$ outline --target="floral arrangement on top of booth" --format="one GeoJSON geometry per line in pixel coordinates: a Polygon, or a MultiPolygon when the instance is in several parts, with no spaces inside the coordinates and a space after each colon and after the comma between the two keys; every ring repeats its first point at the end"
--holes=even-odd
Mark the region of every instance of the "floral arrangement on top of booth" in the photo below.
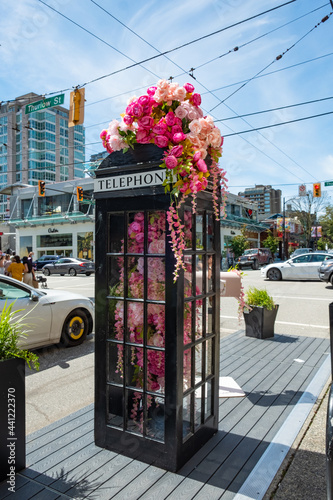
{"type": "MultiPolygon", "coordinates": [[[[184,226],[181,222],[178,210],[188,195],[192,195],[192,206],[194,213],[196,209],[196,194],[206,189],[208,184],[208,177],[212,174],[213,184],[213,203],[215,216],[218,220],[220,216],[217,202],[219,189],[222,188],[222,195],[227,190],[225,171],[219,168],[217,164],[222,154],[223,139],[219,130],[214,124],[213,119],[209,116],[204,116],[201,106],[201,95],[194,92],[194,85],[187,83],[180,87],[178,83],[160,80],[156,86],[148,87],[146,95],[131,99],[122,118],[122,123],[115,119],[109,124],[109,128],[102,131],[100,135],[104,146],[109,153],[121,150],[125,151],[136,144],[153,144],[165,149],[163,162],[160,166],[166,170],[165,191],[170,192],[171,202],[168,214],[168,222],[171,234],[171,242],[176,260],[174,276],[176,281],[180,267],[185,270],[183,259],[183,252],[185,245],[183,230],[184,226]],[[205,160],[210,157],[212,163],[209,169],[205,160]]],[[[221,213],[224,217],[225,198],[223,196],[221,213]]]]}

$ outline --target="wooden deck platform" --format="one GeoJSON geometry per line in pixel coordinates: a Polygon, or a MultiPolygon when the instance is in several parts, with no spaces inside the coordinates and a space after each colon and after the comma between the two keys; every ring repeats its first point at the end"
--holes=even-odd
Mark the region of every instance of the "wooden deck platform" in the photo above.
{"type": "Polygon", "coordinates": [[[219,432],[177,473],[171,473],[150,465],[95,447],[93,437],[93,404],[32,434],[27,437],[27,468],[16,475],[16,493],[9,492],[6,482],[0,483],[0,498],[25,500],[82,499],[165,499],[215,499],[260,498],[260,488],[266,491],[266,485],[256,484],[256,496],[247,493],[247,487],[251,489],[253,472],[262,466],[268,470],[256,475],[256,483],[273,478],[282,460],[280,448],[275,454],[272,442],[277,443],[276,437],[290,415],[297,409],[297,425],[301,426],[323,386],[330,376],[330,343],[328,339],[277,335],[272,339],[261,340],[245,337],[243,330],[221,339],[221,375],[232,377],[246,393],[246,397],[221,398],[219,432]]]}

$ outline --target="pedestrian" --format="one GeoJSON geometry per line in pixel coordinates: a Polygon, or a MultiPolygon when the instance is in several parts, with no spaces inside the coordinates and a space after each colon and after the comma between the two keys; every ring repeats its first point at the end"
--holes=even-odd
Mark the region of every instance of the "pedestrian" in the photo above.
{"type": "Polygon", "coordinates": [[[23,282],[31,286],[33,286],[33,280],[35,280],[35,276],[32,263],[32,259],[29,259],[29,258],[25,256],[22,258],[22,262],[25,268],[23,276],[23,282]]]}
{"type": "Polygon", "coordinates": [[[10,265],[12,261],[11,259],[11,255],[7,253],[5,256],[4,265],[4,274],[7,275],[8,275],[7,273],[7,269],[9,265],[10,265]]]}
{"type": "Polygon", "coordinates": [[[5,269],[4,265],[5,259],[5,255],[3,254],[0,258],[0,274],[4,275],[5,273],[5,269]]]}
{"type": "Polygon", "coordinates": [[[8,275],[10,273],[13,278],[19,281],[23,281],[23,275],[25,271],[25,267],[20,258],[18,255],[15,255],[11,264],[8,266],[7,271],[8,275]]]}

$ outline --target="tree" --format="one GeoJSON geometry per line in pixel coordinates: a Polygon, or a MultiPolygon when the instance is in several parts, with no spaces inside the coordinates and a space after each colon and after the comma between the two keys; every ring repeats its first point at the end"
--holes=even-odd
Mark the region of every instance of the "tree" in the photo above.
{"type": "Polygon", "coordinates": [[[303,228],[304,235],[305,241],[305,246],[310,248],[311,238],[312,227],[315,225],[317,217],[320,211],[324,209],[328,202],[328,197],[327,192],[323,192],[321,197],[313,197],[313,193],[309,191],[305,196],[301,196],[297,198],[290,200],[292,207],[293,214],[299,221],[303,228]]]}
{"type": "Polygon", "coordinates": [[[276,252],[279,245],[279,241],[278,238],[274,237],[271,231],[268,231],[268,237],[264,240],[263,241],[263,245],[265,248],[269,248],[273,256],[274,256],[276,252]]]}
{"type": "Polygon", "coordinates": [[[319,218],[319,222],[322,227],[322,231],[323,237],[327,238],[327,239],[332,245],[333,241],[333,206],[331,205],[325,207],[325,214],[323,215],[319,218]]]}
{"type": "Polygon", "coordinates": [[[236,236],[230,240],[230,247],[231,247],[235,257],[236,258],[243,254],[244,250],[249,247],[249,244],[245,235],[246,231],[246,226],[243,226],[241,230],[241,234],[236,236]]]}

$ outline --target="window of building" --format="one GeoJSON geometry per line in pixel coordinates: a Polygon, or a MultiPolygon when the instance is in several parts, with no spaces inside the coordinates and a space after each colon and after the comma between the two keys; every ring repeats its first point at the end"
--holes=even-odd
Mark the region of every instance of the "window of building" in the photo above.
{"type": "Polygon", "coordinates": [[[72,246],[72,242],[73,238],[72,234],[66,233],[65,234],[59,233],[49,233],[51,234],[39,235],[37,237],[37,246],[46,248],[49,247],[63,247],[72,246]]]}

